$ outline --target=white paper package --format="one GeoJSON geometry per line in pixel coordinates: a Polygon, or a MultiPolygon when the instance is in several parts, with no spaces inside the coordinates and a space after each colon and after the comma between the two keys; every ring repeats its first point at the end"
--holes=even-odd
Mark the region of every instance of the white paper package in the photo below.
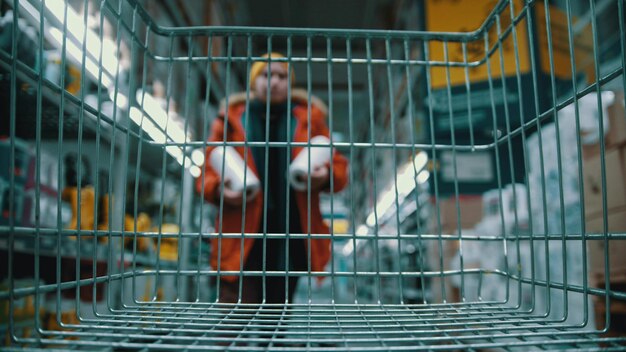
{"type": "Polygon", "coordinates": [[[238,192],[246,192],[250,197],[260,190],[260,181],[249,167],[244,163],[243,159],[233,147],[229,146],[223,147],[218,145],[210,154],[210,162],[215,171],[221,176],[222,174],[223,160],[225,167],[223,173],[223,179],[230,182],[229,187],[231,189],[238,192]],[[244,174],[245,176],[245,184],[244,181],[244,174]]]}
{"type": "MultiPolygon", "coordinates": [[[[318,147],[312,146],[303,148],[297,156],[292,162],[289,169],[289,178],[292,185],[295,189],[301,191],[306,190],[307,186],[307,176],[309,173],[309,169],[313,170],[327,163],[331,160],[331,151],[330,146],[318,147]],[[310,166],[309,163],[309,153],[310,155],[310,166]]],[[[312,145],[321,144],[329,145],[330,141],[327,137],[319,135],[311,138],[310,142],[312,145]]]]}

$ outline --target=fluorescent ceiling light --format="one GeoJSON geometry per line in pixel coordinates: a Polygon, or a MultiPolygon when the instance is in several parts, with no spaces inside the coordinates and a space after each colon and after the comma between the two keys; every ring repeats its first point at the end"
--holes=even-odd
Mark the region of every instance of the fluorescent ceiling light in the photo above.
{"type": "Polygon", "coordinates": [[[46,10],[53,15],[58,22],[63,26],[65,9],[67,6],[67,25],[66,23],[67,32],[72,37],[75,44],[82,48],[85,31],[87,36],[86,41],[86,47],[87,51],[96,61],[100,60],[100,56],[101,52],[100,48],[102,45],[102,66],[109,75],[114,76],[117,69],[118,62],[117,55],[117,49],[111,39],[105,38],[101,41],[99,36],[89,29],[85,27],[83,16],[79,15],[71,6],[67,5],[65,1],[49,1],[45,2],[46,10]]]}
{"type": "MultiPolygon", "coordinates": [[[[154,141],[158,143],[166,144],[168,140],[172,137],[163,133],[163,128],[158,127],[152,120],[142,113],[140,109],[134,106],[130,108],[129,115],[132,121],[142,128],[150,137],[154,141]]],[[[183,149],[179,146],[165,146],[166,152],[172,156],[180,165],[184,165],[194,177],[200,176],[201,172],[198,166],[202,166],[204,162],[204,154],[200,153],[202,155],[195,154],[195,158],[193,153],[191,158],[184,155],[183,149]],[[192,161],[192,157],[196,160],[192,161]]]]}
{"type": "MultiPolygon", "coordinates": [[[[66,50],[69,54],[72,60],[79,65],[82,61],[83,57],[82,50],[78,47],[74,43],[70,41],[66,41],[66,50]]],[[[100,70],[99,66],[92,60],[88,57],[85,57],[85,69],[96,82],[99,78],[100,70]]],[[[56,45],[60,47],[62,46],[63,35],[61,31],[54,27],[50,28],[49,32],[52,38],[56,45]]],[[[112,80],[106,72],[102,72],[102,74],[100,78],[102,83],[105,87],[110,87],[112,84],[112,80]]]]}
{"type": "Polygon", "coordinates": [[[140,89],[137,91],[136,96],[137,101],[145,111],[161,129],[165,131],[168,137],[175,143],[184,143],[189,141],[189,139],[185,133],[161,106],[160,102],[150,94],[140,89]]]}
{"type": "MultiPolygon", "coordinates": [[[[83,64],[83,37],[86,29],[87,30],[86,51],[84,67],[93,80],[97,82],[102,70],[101,82],[104,86],[109,88],[117,71],[118,61],[117,56],[117,50],[114,43],[110,39],[105,38],[101,41],[99,37],[91,30],[85,28],[81,17],[69,6],[67,6],[67,14],[66,49],[72,62],[79,66],[83,64]],[[101,44],[103,46],[102,55],[102,65],[99,65],[101,44]]],[[[51,14],[57,25],[63,28],[64,13],[66,5],[65,1],[53,1],[49,0],[45,2],[46,13],[51,14]]],[[[63,38],[63,34],[59,28],[51,26],[47,23],[43,34],[58,48],[62,48],[63,38]]],[[[29,18],[39,27],[41,15],[37,8],[27,1],[19,1],[20,7],[29,18]]]]}
{"type": "MultiPolygon", "coordinates": [[[[66,1],[56,0],[49,0],[44,3],[46,14],[51,14],[56,25],[63,28],[64,24],[66,28],[65,39],[66,51],[71,61],[80,66],[84,66],[85,70],[94,81],[100,80],[103,86],[107,88],[111,100],[116,102],[117,108],[124,109],[128,107],[129,101],[127,97],[113,89],[113,79],[116,75],[119,63],[117,56],[117,49],[113,41],[108,38],[102,38],[93,31],[86,27],[82,16],[69,6],[66,1]],[[85,56],[82,48],[84,36],[86,51],[85,56]]],[[[169,140],[175,143],[187,143],[189,139],[181,128],[175,122],[171,121],[168,115],[155,98],[145,92],[137,91],[137,100],[142,106],[143,110],[150,118],[144,118],[142,111],[135,107],[131,107],[129,114],[130,118],[146,132],[155,142],[165,144],[169,140]]],[[[192,154],[192,158],[185,156],[183,150],[180,146],[166,146],[165,150],[182,165],[186,166],[195,178],[201,174],[199,166],[204,165],[204,155],[203,151],[195,150],[192,154]]],[[[46,23],[45,36],[58,48],[62,48],[63,44],[64,34],[61,30],[46,23]]],[[[21,1],[20,6],[38,26],[41,20],[40,10],[27,1],[21,1]]]]}
{"type": "Polygon", "coordinates": [[[396,202],[396,190],[398,207],[403,203],[405,199],[415,188],[417,184],[421,184],[429,180],[430,174],[425,168],[428,161],[428,156],[426,152],[421,151],[413,158],[412,162],[408,162],[399,169],[396,178],[395,189],[393,182],[382,191],[379,199],[376,205],[376,211],[377,219],[374,212],[371,212],[366,219],[366,224],[373,228],[377,223],[392,207],[396,202]]]}
{"type": "Polygon", "coordinates": [[[110,89],[109,92],[109,97],[111,101],[116,103],[117,107],[123,110],[124,109],[128,107],[128,98],[123,94],[119,92],[116,95],[114,89],[110,89]]]}
{"type": "Polygon", "coordinates": [[[427,170],[423,170],[418,174],[417,178],[417,182],[420,184],[422,184],[429,180],[430,175],[430,172],[427,170]]]}
{"type": "Polygon", "coordinates": [[[203,151],[199,149],[197,149],[192,152],[192,160],[196,165],[201,166],[204,164],[205,160],[205,155],[203,151]]]}

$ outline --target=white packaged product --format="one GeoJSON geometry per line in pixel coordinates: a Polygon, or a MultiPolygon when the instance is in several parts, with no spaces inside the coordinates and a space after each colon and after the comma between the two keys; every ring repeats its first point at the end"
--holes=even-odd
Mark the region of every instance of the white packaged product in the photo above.
{"type": "Polygon", "coordinates": [[[256,194],[260,189],[260,181],[252,171],[244,162],[243,159],[233,147],[227,146],[226,147],[218,146],[211,151],[210,158],[211,166],[215,169],[218,175],[222,176],[222,169],[224,166],[223,175],[223,179],[229,182],[229,188],[240,193],[247,192],[248,198],[256,194]]]}
{"type": "Polygon", "coordinates": [[[329,145],[327,146],[312,146],[307,148],[303,148],[298,155],[292,162],[289,169],[289,178],[292,185],[295,189],[301,191],[306,190],[307,186],[307,175],[309,174],[309,170],[313,170],[324,165],[329,162],[331,158],[330,141],[326,136],[315,136],[309,141],[313,145],[329,145]],[[309,160],[309,154],[310,156],[310,163],[309,160]]]}

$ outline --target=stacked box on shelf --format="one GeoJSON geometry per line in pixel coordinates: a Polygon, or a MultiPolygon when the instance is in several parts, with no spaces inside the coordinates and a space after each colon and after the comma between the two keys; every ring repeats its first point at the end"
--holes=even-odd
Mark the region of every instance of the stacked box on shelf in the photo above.
{"type": "Polygon", "coordinates": [[[19,186],[11,187],[9,183],[0,177],[0,226],[6,226],[11,224],[11,219],[13,219],[13,225],[18,227],[21,223],[23,210],[24,196],[24,192],[23,188],[19,186]]]}
{"type": "MultiPolygon", "coordinates": [[[[21,337],[29,337],[36,333],[37,325],[42,326],[42,320],[44,316],[45,298],[45,294],[20,296],[16,297],[12,302],[8,299],[0,300],[0,333],[3,341],[0,345],[9,345],[9,322],[10,312],[12,312],[14,335],[21,337]],[[36,310],[37,303],[39,306],[39,314],[36,310]]],[[[32,288],[42,284],[32,279],[20,279],[13,282],[13,289],[28,288],[32,288]]],[[[6,280],[0,284],[0,291],[9,291],[9,282],[6,280]]]]}
{"type": "MultiPolygon", "coordinates": [[[[626,169],[626,117],[623,92],[619,92],[614,96],[605,112],[609,116],[605,116],[604,160],[604,170],[602,166],[601,146],[599,142],[586,145],[584,151],[583,167],[586,232],[594,234],[626,234],[626,169]],[[601,185],[604,177],[606,188],[601,185]],[[607,228],[603,225],[606,217],[607,228]]],[[[626,283],[626,260],[623,255],[626,250],[626,239],[608,239],[606,243],[602,235],[587,241],[589,256],[589,272],[591,276],[591,281],[594,286],[604,285],[607,270],[610,271],[608,281],[626,283]],[[608,267],[605,266],[605,259],[608,255],[608,267]]]]}
{"type": "MultiPolygon", "coordinates": [[[[626,239],[605,238],[604,236],[623,235],[626,231],[626,117],[623,92],[618,92],[610,102],[603,120],[605,125],[604,148],[604,170],[602,166],[601,145],[599,141],[586,145],[583,151],[583,167],[586,233],[601,235],[587,240],[588,258],[588,269],[591,285],[608,291],[623,290],[626,285],[626,260],[623,254],[626,250],[626,239]],[[606,189],[601,185],[604,177],[606,189]]],[[[611,298],[607,309],[605,296],[594,296],[594,306],[596,318],[596,327],[603,330],[608,322],[608,334],[614,336],[624,336],[626,332],[624,328],[626,319],[626,300],[611,298]]]]}
{"type": "MultiPolygon", "coordinates": [[[[437,178],[439,195],[454,194],[457,185],[462,193],[478,194],[511,183],[523,182],[526,174],[523,153],[523,137],[511,133],[553,107],[553,98],[568,94],[571,89],[572,68],[568,32],[568,18],[566,12],[553,5],[548,5],[549,17],[542,0],[528,5],[523,0],[515,0],[502,12],[501,32],[492,26],[488,38],[481,37],[467,43],[429,41],[427,59],[440,62],[459,63],[459,66],[437,65],[430,66],[430,86],[425,100],[426,114],[432,132],[431,143],[442,145],[491,145],[498,140],[494,148],[465,151],[456,150],[456,162],[450,150],[437,151],[438,157],[435,167],[441,170],[430,181],[432,186],[437,178]],[[548,34],[558,40],[559,45],[549,46],[548,34]],[[554,89],[544,89],[536,95],[533,87],[551,87],[554,80],[554,89]],[[486,55],[489,60],[476,66],[471,65],[486,55]],[[511,16],[522,16],[522,20],[512,25],[511,16]],[[457,167],[457,176],[449,172],[455,163],[457,167]],[[527,26],[530,17],[534,26],[527,26]],[[493,51],[489,56],[488,49],[493,51]]],[[[478,28],[491,10],[492,0],[450,1],[429,0],[424,2],[426,30],[440,32],[469,32],[478,28]]],[[[591,26],[587,25],[574,34],[574,60],[578,81],[593,82],[594,74],[585,63],[593,61],[591,26]]]]}
{"type": "Polygon", "coordinates": [[[523,236],[528,234],[528,200],[525,185],[521,184],[506,185],[502,190],[496,189],[485,192],[478,207],[482,209],[482,217],[479,222],[470,228],[464,229],[462,234],[465,238],[459,248],[450,259],[450,270],[461,270],[461,254],[463,261],[463,270],[470,270],[482,269],[482,273],[466,274],[462,277],[458,275],[451,278],[452,289],[458,292],[467,300],[475,300],[479,299],[493,301],[506,299],[504,287],[508,284],[510,288],[508,298],[510,302],[519,302],[524,306],[530,306],[530,295],[527,289],[523,290],[521,296],[518,295],[517,282],[497,273],[507,273],[513,275],[520,275],[519,270],[525,272],[527,276],[530,265],[530,244],[523,240],[523,236]],[[503,252],[503,247],[506,243],[508,256],[498,254],[503,252]],[[494,241],[484,241],[488,237],[498,238],[494,241]],[[484,239],[477,241],[476,237],[484,239]],[[505,237],[508,241],[504,242],[505,237]]]}
{"type": "Polygon", "coordinates": [[[6,137],[0,137],[0,178],[4,179],[5,181],[10,182],[12,174],[16,186],[24,187],[26,185],[29,167],[31,159],[31,153],[28,144],[20,139],[16,138],[13,140],[14,150],[14,164],[11,163],[11,141],[6,137]]]}
{"type": "MultiPolygon", "coordinates": [[[[536,240],[533,245],[534,253],[534,262],[537,280],[545,280],[549,279],[553,282],[565,282],[569,284],[582,285],[585,277],[582,242],[577,240],[562,242],[561,237],[573,237],[582,235],[581,182],[579,175],[581,154],[579,153],[576,109],[571,104],[558,112],[558,125],[554,123],[543,125],[539,131],[528,138],[526,144],[527,158],[529,162],[528,185],[530,193],[531,229],[536,240]],[[567,268],[567,275],[562,264],[564,261],[567,268]]],[[[579,112],[589,111],[578,115],[580,128],[587,133],[595,133],[592,120],[598,109],[594,97],[588,96],[578,102],[579,112]]],[[[570,293],[567,298],[571,308],[567,317],[568,321],[582,321],[585,299],[582,294],[570,293]]],[[[550,317],[557,318],[564,316],[563,303],[564,298],[562,290],[550,289],[550,317]]],[[[540,292],[536,297],[539,311],[545,309],[548,304],[544,292],[540,292]]],[[[547,290],[541,287],[540,291],[547,290]]]]}
{"type": "Polygon", "coordinates": [[[0,225],[9,225],[11,217],[13,218],[13,224],[18,226],[21,225],[24,199],[24,190],[27,180],[29,165],[31,161],[31,155],[28,144],[19,139],[15,138],[13,141],[14,159],[11,159],[12,150],[11,141],[4,136],[0,141],[0,225]],[[11,200],[11,190],[13,191],[11,200]]]}
{"type": "MultiPolygon", "coordinates": [[[[23,226],[32,227],[38,225],[43,228],[55,228],[57,225],[57,218],[59,210],[57,202],[59,184],[58,179],[58,171],[59,167],[58,160],[52,155],[42,149],[39,154],[39,169],[37,174],[35,158],[32,158],[28,168],[27,178],[24,190],[24,204],[22,218],[22,222],[23,226]],[[39,199],[39,222],[36,224],[36,214],[37,196],[39,199]]],[[[70,214],[63,214],[67,216],[70,214]]]]}
{"type": "MultiPolygon", "coordinates": [[[[622,300],[611,298],[609,302],[609,308],[607,311],[607,298],[603,296],[594,297],[594,311],[596,318],[596,328],[601,329],[607,328],[607,336],[626,336],[626,300],[622,300]]],[[[608,288],[605,283],[597,283],[598,287],[603,289],[607,288],[614,291],[624,292],[626,289],[626,282],[613,283],[609,282],[608,288]]]]}
{"type": "MultiPolygon", "coordinates": [[[[434,233],[440,233],[444,235],[458,235],[458,227],[460,223],[462,234],[466,234],[466,229],[472,229],[481,219],[483,214],[482,205],[482,197],[473,195],[461,195],[458,197],[450,197],[439,200],[439,210],[435,209],[431,225],[434,233]],[[441,223],[441,229],[438,228],[437,212],[441,223]],[[460,213],[460,221],[457,217],[457,206],[460,213]]],[[[428,250],[429,266],[433,271],[450,270],[452,263],[452,259],[458,251],[459,247],[459,240],[445,239],[441,243],[436,240],[430,242],[428,250]],[[443,268],[440,264],[440,250],[443,254],[443,268]]],[[[443,279],[443,289],[440,277],[433,277],[431,283],[431,294],[434,299],[450,301],[456,302],[460,300],[459,290],[451,284],[450,278],[443,279]]]]}

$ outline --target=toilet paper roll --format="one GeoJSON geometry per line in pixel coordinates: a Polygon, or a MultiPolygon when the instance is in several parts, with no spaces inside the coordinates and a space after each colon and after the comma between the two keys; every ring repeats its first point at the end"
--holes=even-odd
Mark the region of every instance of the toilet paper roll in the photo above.
{"type": "MultiPolygon", "coordinates": [[[[303,148],[297,156],[292,162],[289,169],[289,176],[292,186],[297,190],[301,191],[306,190],[308,184],[307,179],[307,175],[313,170],[324,165],[330,161],[331,157],[331,151],[329,146],[313,146],[303,148]],[[310,165],[309,162],[309,154],[310,156],[310,165]]],[[[330,140],[324,136],[316,136],[310,139],[311,145],[319,144],[330,145],[330,140]]]]}
{"type": "Polygon", "coordinates": [[[240,155],[233,147],[227,146],[226,147],[218,146],[211,151],[210,156],[210,162],[215,171],[221,176],[223,166],[225,166],[223,173],[223,179],[229,181],[229,188],[235,191],[243,193],[244,191],[247,193],[248,197],[253,195],[260,190],[260,181],[249,167],[244,162],[244,161],[240,155]],[[244,172],[246,180],[244,184],[244,172]]]}

